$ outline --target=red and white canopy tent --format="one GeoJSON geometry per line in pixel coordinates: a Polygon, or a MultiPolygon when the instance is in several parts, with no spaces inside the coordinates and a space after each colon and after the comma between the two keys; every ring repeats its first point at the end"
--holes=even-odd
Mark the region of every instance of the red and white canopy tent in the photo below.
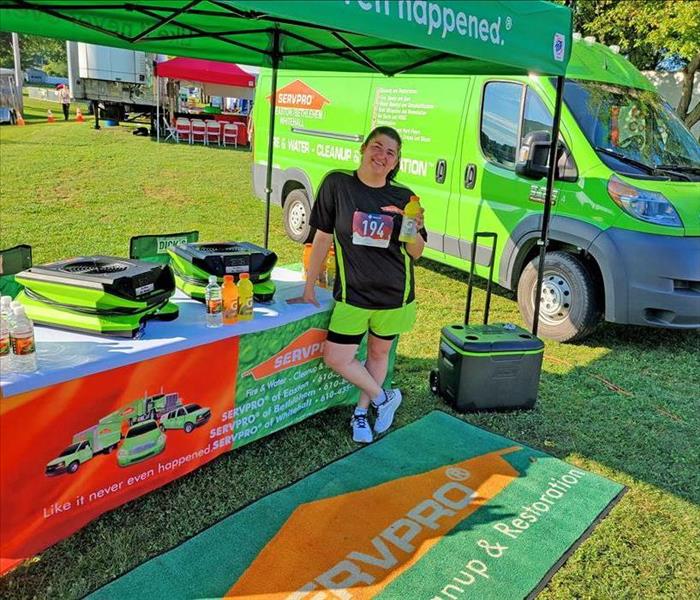
{"type": "MultiPolygon", "coordinates": [[[[157,122],[160,123],[160,85],[157,79],[165,77],[174,80],[196,84],[201,87],[206,95],[239,98],[253,100],[256,82],[256,76],[246,71],[234,63],[230,63],[190,58],[175,58],[155,64],[157,99],[157,122]]],[[[159,140],[159,126],[157,130],[159,140]]]]}

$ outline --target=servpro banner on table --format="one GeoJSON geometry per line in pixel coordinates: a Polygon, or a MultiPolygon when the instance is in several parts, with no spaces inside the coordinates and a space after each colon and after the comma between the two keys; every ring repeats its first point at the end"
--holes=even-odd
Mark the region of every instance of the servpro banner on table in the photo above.
{"type": "Polygon", "coordinates": [[[76,531],[100,514],[163,485],[193,470],[231,448],[233,439],[233,418],[239,338],[231,338],[3,399],[0,405],[0,519],[2,543],[0,566],[2,572],[76,531]]]}
{"type": "MultiPolygon", "coordinates": [[[[261,438],[327,408],[357,402],[359,391],[325,367],[322,359],[329,315],[326,311],[270,330],[222,340],[2,399],[0,406],[0,511],[1,541],[0,574],[71,534],[101,514],[188,473],[226,451],[261,438]]],[[[360,357],[365,357],[365,345],[361,346],[360,357]]]]}
{"type": "MultiPolygon", "coordinates": [[[[325,366],[322,359],[329,317],[329,313],[320,313],[280,328],[247,335],[241,339],[235,412],[236,426],[234,446],[244,445],[302,420],[310,415],[332,406],[355,403],[359,397],[359,391],[325,366]]],[[[359,355],[362,360],[366,353],[366,342],[361,346],[359,355]]]]}

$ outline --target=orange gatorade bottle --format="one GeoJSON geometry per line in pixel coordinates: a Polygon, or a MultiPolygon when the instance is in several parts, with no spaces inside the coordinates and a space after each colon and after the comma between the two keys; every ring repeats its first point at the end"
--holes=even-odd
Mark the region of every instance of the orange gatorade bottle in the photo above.
{"type": "Polygon", "coordinates": [[[306,279],[309,266],[312,249],[312,243],[305,243],[303,251],[303,277],[305,281],[306,279]]]}
{"type": "Polygon", "coordinates": [[[234,324],[238,318],[238,312],[239,294],[238,287],[235,282],[232,275],[225,275],[222,287],[223,313],[223,320],[224,324],[234,324]]]}
{"type": "Polygon", "coordinates": [[[410,243],[415,242],[417,235],[416,218],[420,213],[421,209],[418,196],[412,195],[409,202],[404,209],[404,213],[399,237],[399,241],[410,243]]]}
{"type": "Polygon", "coordinates": [[[336,275],[336,262],[335,255],[334,246],[331,246],[327,259],[325,273],[326,271],[326,287],[332,290],[333,289],[336,275]]]}
{"type": "Polygon", "coordinates": [[[239,306],[238,317],[239,321],[253,319],[253,286],[248,273],[241,273],[238,286],[239,298],[239,306]]]}

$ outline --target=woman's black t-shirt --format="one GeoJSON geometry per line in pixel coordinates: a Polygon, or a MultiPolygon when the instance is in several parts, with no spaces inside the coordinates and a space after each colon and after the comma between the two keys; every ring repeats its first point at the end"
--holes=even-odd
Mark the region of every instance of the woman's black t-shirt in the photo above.
{"type": "MultiPolygon", "coordinates": [[[[387,212],[387,208],[393,206],[403,210],[413,193],[410,189],[391,183],[379,188],[368,187],[357,176],[356,172],[334,171],[326,176],[319,189],[310,219],[310,225],[317,229],[334,235],[337,269],[333,298],[361,308],[376,309],[398,308],[413,301],[415,297],[413,266],[413,259],[405,249],[405,244],[398,240],[402,218],[400,214],[387,212]]],[[[420,233],[425,240],[426,232],[421,229],[420,233]]]]}

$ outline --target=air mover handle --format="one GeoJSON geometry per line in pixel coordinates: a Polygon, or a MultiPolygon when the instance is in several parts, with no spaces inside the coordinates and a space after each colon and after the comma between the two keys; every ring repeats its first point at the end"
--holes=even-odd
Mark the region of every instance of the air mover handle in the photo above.
{"type": "Polygon", "coordinates": [[[475,232],[473,239],[471,251],[471,260],[468,283],[467,300],[465,312],[465,325],[469,324],[473,286],[473,280],[476,258],[476,253],[478,238],[492,238],[492,246],[489,261],[489,276],[487,282],[485,307],[484,310],[484,325],[488,324],[489,313],[490,309],[491,290],[494,268],[497,239],[497,234],[494,232],[475,232]]]}

